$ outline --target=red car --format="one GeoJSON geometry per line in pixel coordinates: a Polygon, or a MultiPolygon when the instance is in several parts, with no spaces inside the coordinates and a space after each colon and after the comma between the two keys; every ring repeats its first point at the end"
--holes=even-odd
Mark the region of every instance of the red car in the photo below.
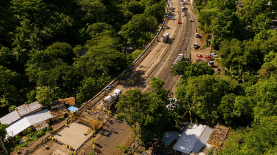
{"type": "Polygon", "coordinates": [[[204,57],[200,54],[195,55],[199,58],[203,58],[204,57]]]}
{"type": "Polygon", "coordinates": [[[178,19],[178,24],[182,24],[181,23],[178,19]]]}
{"type": "Polygon", "coordinates": [[[205,58],[206,59],[210,61],[214,60],[208,55],[206,55],[205,58]]]}

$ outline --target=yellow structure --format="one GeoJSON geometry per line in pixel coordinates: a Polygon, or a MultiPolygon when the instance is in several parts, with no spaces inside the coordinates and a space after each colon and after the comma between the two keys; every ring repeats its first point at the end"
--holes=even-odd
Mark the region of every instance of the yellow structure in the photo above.
{"type": "Polygon", "coordinates": [[[86,135],[90,133],[92,129],[93,130],[97,130],[101,128],[103,124],[103,123],[97,120],[95,120],[87,116],[82,115],[82,114],[77,112],[76,115],[70,115],[70,116],[74,121],[75,119],[89,126],[89,128],[87,132],[84,134],[86,135]]]}

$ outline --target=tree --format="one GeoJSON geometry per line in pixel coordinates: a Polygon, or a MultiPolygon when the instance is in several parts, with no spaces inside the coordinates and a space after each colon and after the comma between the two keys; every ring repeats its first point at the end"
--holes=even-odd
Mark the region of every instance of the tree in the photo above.
{"type": "Polygon", "coordinates": [[[253,154],[253,155],[268,154],[272,153],[276,148],[277,142],[276,144],[277,137],[275,131],[275,130],[277,123],[277,119],[276,115],[271,117],[266,117],[262,118],[260,122],[256,124],[252,125],[252,128],[247,128],[246,131],[240,131],[238,130],[234,132],[231,132],[230,136],[225,143],[225,147],[221,149],[216,153],[220,155],[231,154],[238,154],[242,155],[253,154]]]}
{"type": "Polygon", "coordinates": [[[168,122],[169,118],[168,113],[166,109],[166,104],[161,96],[157,95],[160,92],[164,92],[162,87],[164,82],[157,78],[151,78],[151,85],[154,92],[143,93],[138,89],[129,90],[122,94],[119,101],[116,106],[118,114],[116,118],[121,119],[125,118],[129,126],[131,126],[132,130],[136,130],[138,124],[140,129],[139,132],[139,137],[142,142],[146,144],[151,141],[155,138],[161,138],[163,134],[163,130],[168,122]]]}
{"type": "MultiPolygon", "coordinates": [[[[237,82],[231,80],[227,78],[222,79],[217,76],[207,75],[204,75],[196,77],[191,77],[186,80],[183,79],[179,85],[176,91],[176,97],[180,103],[180,107],[182,107],[188,111],[192,111],[197,116],[203,119],[209,120],[214,123],[218,121],[223,120],[220,115],[221,111],[217,108],[221,105],[221,101],[222,101],[225,94],[232,93],[236,94],[240,88],[237,82]]],[[[233,111],[232,107],[227,107],[232,111],[233,111]]]]}
{"type": "Polygon", "coordinates": [[[210,75],[214,74],[214,69],[207,65],[209,64],[205,63],[194,63],[183,61],[180,62],[172,66],[171,70],[171,74],[175,76],[176,75],[182,75],[185,77],[183,78],[188,78],[190,76],[195,76],[206,75],[206,74],[210,75]]]}
{"type": "Polygon", "coordinates": [[[3,142],[4,140],[4,139],[7,133],[5,129],[9,126],[6,124],[1,124],[1,121],[0,123],[0,135],[3,142]]]}
{"type": "Polygon", "coordinates": [[[78,94],[76,95],[76,99],[79,103],[83,103],[84,102],[95,94],[97,93],[99,86],[96,79],[95,79],[91,77],[87,77],[89,78],[85,78],[81,83],[83,84],[79,88],[78,94]]]}
{"type": "Polygon", "coordinates": [[[54,100],[55,96],[54,94],[49,88],[45,87],[46,88],[42,88],[37,91],[36,98],[38,102],[44,105],[49,105],[53,98],[54,100]]]}
{"type": "Polygon", "coordinates": [[[0,106],[2,107],[7,106],[12,104],[16,104],[17,99],[18,95],[19,95],[17,90],[16,85],[18,83],[20,75],[19,74],[8,69],[2,66],[0,66],[0,106]]]}
{"type": "Polygon", "coordinates": [[[63,61],[71,65],[73,63],[73,59],[75,56],[73,49],[68,43],[59,42],[55,42],[46,49],[48,52],[53,53],[53,54],[55,58],[59,58],[63,61]]]}

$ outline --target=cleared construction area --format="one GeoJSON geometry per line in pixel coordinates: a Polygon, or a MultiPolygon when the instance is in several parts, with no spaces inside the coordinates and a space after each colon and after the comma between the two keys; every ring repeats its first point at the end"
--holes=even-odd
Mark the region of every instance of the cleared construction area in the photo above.
{"type": "Polygon", "coordinates": [[[65,128],[57,134],[56,134],[55,138],[57,138],[57,140],[65,144],[67,144],[73,148],[73,149],[77,150],[83,143],[84,142],[89,138],[90,138],[90,135],[84,135],[88,130],[89,128],[90,127],[80,122],[73,122],[75,123],[71,123],[68,127],[65,128]]]}

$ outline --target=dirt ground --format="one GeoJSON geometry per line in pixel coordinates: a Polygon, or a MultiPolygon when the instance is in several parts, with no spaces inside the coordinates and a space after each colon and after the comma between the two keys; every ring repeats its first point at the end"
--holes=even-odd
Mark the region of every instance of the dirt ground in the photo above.
{"type": "Polygon", "coordinates": [[[70,155],[71,151],[67,148],[66,147],[65,145],[59,144],[58,143],[51,140],[51,141],[48,142],[47,145],[48,148],[45,147],[45,145],[39,147],[32,155],[60,155],[58,154],[63,155],[70,155]]]}

